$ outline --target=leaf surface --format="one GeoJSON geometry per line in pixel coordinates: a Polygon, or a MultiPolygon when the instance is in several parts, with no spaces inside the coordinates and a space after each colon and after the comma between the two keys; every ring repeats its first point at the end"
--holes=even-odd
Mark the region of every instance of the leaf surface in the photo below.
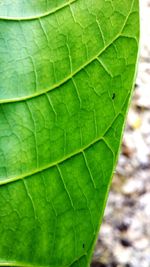
{"type": "Polygon", "coordinates": [[[30,266],[57,267],[87,267],[89,263],[102,218],[113,171],[115,167],[125,119],[133,86],[137,58],[139,31],[138,0],[110,0],[54,0],[22,1],[18,0],[14,1],[7,0],[0,3],[0,265],[26,267],[30,266]]]}

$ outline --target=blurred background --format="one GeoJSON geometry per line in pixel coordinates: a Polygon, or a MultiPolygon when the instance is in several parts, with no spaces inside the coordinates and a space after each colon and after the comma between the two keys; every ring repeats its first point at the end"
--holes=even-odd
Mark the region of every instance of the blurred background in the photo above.
{"type": "Polygon", "coordinates": [[[102,226],[92,262],[91,267],[150,267],[150,0],[140,0],[141,18],[141,32],[140,55],[140,60],[134,94],[128,116],[127,123],[124,135],[121,154],[119,160],[108,201],[102,226]]]}

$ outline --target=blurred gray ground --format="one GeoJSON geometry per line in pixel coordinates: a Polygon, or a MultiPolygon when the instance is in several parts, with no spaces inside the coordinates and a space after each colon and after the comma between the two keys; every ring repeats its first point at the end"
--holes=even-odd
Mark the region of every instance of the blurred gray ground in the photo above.
{"type": "Polygon", "coordinates": [[[93,259],[92,267],[150,267],[150,0],[140,0],[141,10],[141,43],[140,60],[134,95],[132,100],[132,104],[128,116],[126,128],[124,135],[122,149],[116,172],[111,189],[105,215],[93,259]]]}

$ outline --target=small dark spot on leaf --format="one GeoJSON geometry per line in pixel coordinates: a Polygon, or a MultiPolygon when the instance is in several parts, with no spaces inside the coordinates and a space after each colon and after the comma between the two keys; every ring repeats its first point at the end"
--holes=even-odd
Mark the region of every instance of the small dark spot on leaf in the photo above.
{"type": "Polygon", "coordinates": [[[114,94],[113,92],[112,99],[113,100],[114,100],[116,96],[115,92],[114,94]]]}
{"type": "Polygon", "coordinates": [[[83,245],[83,248],[85,248],[85,244],[83,243],[82,247],[83,245]]]}

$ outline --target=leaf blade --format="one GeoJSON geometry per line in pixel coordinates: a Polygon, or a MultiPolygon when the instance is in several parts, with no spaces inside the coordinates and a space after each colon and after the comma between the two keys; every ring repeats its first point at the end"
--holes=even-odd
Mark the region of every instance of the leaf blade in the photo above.
{"type": "Polygon", "coordinates": [[[0,95],[1,99],[0,112],[0,186],[0,213],[0,258],[3,265],[25,265],[58,267],[81,266],[87,266],[102,218],[112,174],[117,158],[126,112],[130,98],[136,64],[138,45],[138,22],[135,32],[133,28],[138,18],[138,1],[122,1],[124,2],[113,1],[113,7],[104,1],[83,1],[79,0],[57,13],[57,21],[51,13],[42,23],[38,21],[39,32],[35,24],[31,22],[7,21],[0,21],[0,32],[3,37],[1,42],[2,54],[1,70],[2,68],[0,95]],[[52,43],[52,53],[48,49],[47,29],[50,24],[57,25],[57,31],[49,33],[49,37],[52,43]],[[8,57],[8,48],[3,41],[7,37],[12,45],[11,61],[8,57]],[[44,84],[50,84],[56,90],[45,91],[38,95],[44,84]],[[27,64],[24,47],[28,47],[31,64],[27,64]],[[53,73],[46,63],[49,59],[54,60],[53,73]],[[92,61],[95,51],[102,54],[92,61]],[[71,23],[67,26],[64,19],[65,14],[71,23]],[[39,46],[38,49],[33,41],[36,35],[39,46]],[[124,8],[122,15],[118,11],[123,3],[124,8]],[[58,59],[62,52],[63,66],[58,59]],[[46,43],[45,55],[40,53],[46,43]],[[64,53],[58,45],[65,45],[64,53]],[[51,73],[45,77],[48,69],[51,73]],[[95,30],[95,38],[93,38],[93,30],[95,30]],[[106,12],[106,18],[101,12],[106,12]],[[12,38],[14,32],[16,40],[12,38]],[[111,22],[116,23],[110,27],[111,22]],[[81,28],[86,25],[86,30],[81,28]],[[56,36],[59,43],[55,42],[56,36]],[[19,58],[21,63],[16,63],[19,58]],[[113,36],[115,42],[111,42],[113,36]],[[44,78],[41,79],[41,72],[44,78]],[[21,35],[21,30],[25,35],[21,35]],[[15,62],[14,67],[11,62],[15,62]],[[34,92],[34,97],[30,98],[34,92]]]}

